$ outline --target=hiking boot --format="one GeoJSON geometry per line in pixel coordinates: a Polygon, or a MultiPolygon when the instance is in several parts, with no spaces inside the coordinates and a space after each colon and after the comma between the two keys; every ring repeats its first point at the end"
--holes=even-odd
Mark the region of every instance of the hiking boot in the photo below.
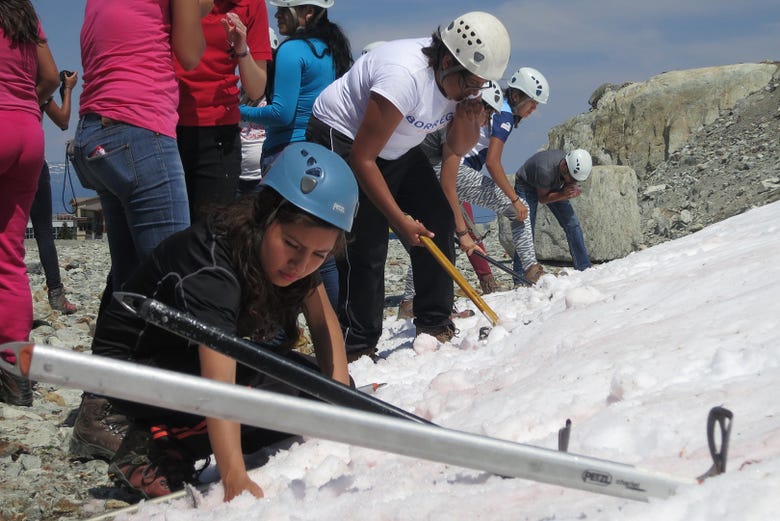
{"type": "Polygon", "coordinates": [[[129,488],[139,493],[146,499],[164,496],[184,488],[184,484],[194,480],[195,472],[195,459],[190,452],[175,440],[167,436],[153,438],[150,430],[140,425],[132,424],[115,455],[111,460],[108,470],[109,476],[118,484],[129,488]]]}
{"type": "Polygon", "coordinates": [[[117,413],[106,398],[84,392],[77,417],[74,425],[68,454],[72,458],[102,459],[110,460],[116,453],[128,429],[128,419],[123,415],[117,413]]]}
{"type": "Polygon", "coordinates": [[[533,284],[535,284],[544,273],[544,270],[541,264],[535,263],[525,270],[524,275],[527,280],[533,284]]]}
{"type": "Polygon", "coordinates": [[[411,319],[414,317],[413,308],[413,300],[409,299],[403,299],[399,304],[397,317],[399,320],[404,319],[411,319]]]}
{"type": "Polygon", "coordinates": [[[492,293],[498,290],[499,286],[492,273],[479,277],[479,281],[482,292],[485,295],[492,293]]]}
{"type": "Polygon", "coordinates": [[[351,349],[347,348],[346,356],[347,358],[347,362],[350,363],[357,360],[363,356],[368,356],[375,362],[380,359],[377,355],[377,349],[374,345],[374,347],[370,347],[357,349],[351,349]]]}
{"type": "Polygon", "coordinates": [[[75,313],[77,311],[77,307],[66,299],[64,292],[64,287],[60,286],[59,288],[48,290],[48,300],[52,309],[67,315],[75,313]]]}
{"type": "Polygon", "coordinates": [[[442,326],[417,326],[415,336],[416,337],[423,333],[435,337],[439,342],[444,343],[448,342],[456,335],[457,331],[453,324],[450,324],[442,326]]]}
{"type": "Polygon", "coordinates": [[[0,401],[4,402],[10,405],[30,407],[33,403],[32,384],[29,379],[9,373],[4,370],[0,369],[0,401]]]}

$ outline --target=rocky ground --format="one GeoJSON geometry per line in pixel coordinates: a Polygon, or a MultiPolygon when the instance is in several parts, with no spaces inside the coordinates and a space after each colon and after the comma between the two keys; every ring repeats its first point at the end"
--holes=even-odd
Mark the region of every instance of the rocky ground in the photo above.
{"type": "MultiPolygon", "coordinates": [[[[709,224],[780,199],[780,90],[774,85],[742,101],[735,109],[696,133],[685,148],[673,154],[652,172],[640,173],[639,201],[642,212],[644,243],[649,246],[696,231],[709,224]]],[[[0,521],[32,520],[81,519],[125,506],[133,497],[112,486],[106,476],[107,463],[100,461],[69,461],[67,452],[74,414],[80,399],[80,391],[39,382],[35,387],[34,404],[28,408],[0,405],[0,521]]],[[[32,341],[79,351],[89,350],[100,296],[109,266],[107,243],[100,241],[58,241],[61,269],[68,296],[80,309],[75,315],[65,316],[51,310],[47,303],[43,275],[34,242],[28,241],[27,261],[34,300],[35,317],[49,323],[32,331],[32,341]]],[[[408,257],[396,240],[392,244],[387,266],[386,315],[394,314],[402,292],[408,257]]],[[[497,239],[497,231],[492,223],[486,239],[488,254],[499,260],[507,261],[497,239]]],[[[464,256],[459,255],[458,266],[476,288],[476,279],[464,256]]],[[[496,276],[504,290],[512,289],[510,277],[494,268],[496,276]]]]}

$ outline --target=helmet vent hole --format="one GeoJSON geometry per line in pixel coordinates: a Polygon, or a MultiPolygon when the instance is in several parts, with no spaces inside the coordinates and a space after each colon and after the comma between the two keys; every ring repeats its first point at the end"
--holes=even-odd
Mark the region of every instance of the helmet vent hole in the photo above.
{"type": "Polygon", "coordinates": [[[304,194],[308,194],[314,190],[317,185],[317,180],[311,177],[303,177],[300,184],[301,190],[304,194]]]}

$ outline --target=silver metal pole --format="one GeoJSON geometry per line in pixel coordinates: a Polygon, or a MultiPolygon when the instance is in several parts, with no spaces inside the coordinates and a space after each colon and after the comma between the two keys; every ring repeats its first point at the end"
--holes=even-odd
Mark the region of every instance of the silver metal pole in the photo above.
{"type": "MultiPolygon", "coordinates": [[[[695,480],[684,480],[609,461],[520,444],[313,401],[219,382],[203,378],[53,347],[35,345],[27,377],[109,396],[210,417],[217,417],[264,428],[320,438],[483,471],[635,500],[645,501],[650,497],[665,498],[674,494],[680,486],[697,484],[695,480]]],[[[0,346],[0,351],[12,346],[30,345],[18,343],[0,346]]],[[[8,366],[0,359],[0,366],[8,370],[8,366]]]]}

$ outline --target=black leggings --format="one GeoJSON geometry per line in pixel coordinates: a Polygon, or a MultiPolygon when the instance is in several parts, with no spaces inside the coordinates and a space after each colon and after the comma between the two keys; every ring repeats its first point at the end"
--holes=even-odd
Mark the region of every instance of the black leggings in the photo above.
{"type": "Polygon", "coordinates": [[[52,200],[50,174],[48,164],[44,161],[42,170],[39,179],[37,189],[30,213],[30,219],[32,224],[42,266],[45,274],[46,284],[49,290],[57,289],[62,286],[59,269],[58,254],[55,246],[52,222],[52,200]]]}
{"type": "MultiPolygon", "coordinates": [[[[360,190],[358,212],[354,221],[346,256],[339,264],[340,287],[338,312],[348,351],[356,351],[375,347],[382,332],[384,300],[384,274],[389,238],[387,219],[373,204],[364,192],[360,190]]],[[[454,263],[454,220],[451,209],[427,158],[419,147],[414,147],[394,161],[377,158],[376,162],[399,207],[405,212],[422,223],[435,234],[433,241],[450,261],[454,263]]],[[[424,247],[409,248],[411,261],[415,275],[414,281],[416,293],[414,301],[415,325],[425,327],[441,327],[453,324],[450,319],[454,296],[453,280],[424,247]]],[[[347,160],[352,147],[351,139],[313,117],[309,121],[306,133],[307,140],[323,145],[347,160]]]]}

